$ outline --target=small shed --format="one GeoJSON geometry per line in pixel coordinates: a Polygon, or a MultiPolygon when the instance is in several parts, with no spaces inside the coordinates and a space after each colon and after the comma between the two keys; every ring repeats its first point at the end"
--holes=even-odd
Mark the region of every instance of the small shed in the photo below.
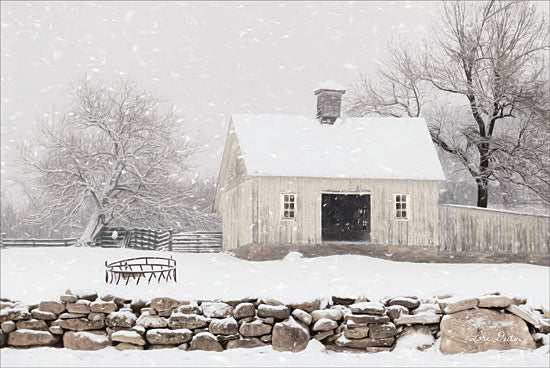
{"type": "Polygon", "coordinates": [[[345,91],[332,81],[317,88],[317,116],[306,116],[275,114],[236,114],[231,116],[218,181],[214,209],[222,215],[223,238],[222,247],[226,251],[254,243],[305,244],[317,244],[335,242],[369,242],[374,244],[438,246],[438,209],[439,181],[444,180],[444,175],[424,119],[380,117],[358,118],[340,117],[341,99],[345,91]]]}

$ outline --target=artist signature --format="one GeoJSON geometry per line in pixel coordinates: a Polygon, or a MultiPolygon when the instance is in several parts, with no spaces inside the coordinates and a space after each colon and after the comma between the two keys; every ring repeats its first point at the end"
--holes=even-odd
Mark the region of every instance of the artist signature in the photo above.
{"type": "Polygon", "coordinates": [[[468,339],[469,342],[479,343],[488,342],[492,343],[503,342],[522,342],[521,338],[517,337],[513,335],[508,335],[503,331],[499,331],[496,337],[491,337],[485,336],[481,331],[476,334],[478,335],[473,336],[468,339]]]}

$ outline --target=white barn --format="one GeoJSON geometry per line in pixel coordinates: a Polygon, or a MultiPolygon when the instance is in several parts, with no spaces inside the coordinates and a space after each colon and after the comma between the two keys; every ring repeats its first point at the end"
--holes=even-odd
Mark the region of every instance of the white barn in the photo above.
{"type": "Polygon", "coordinates": [[[214,210],[222,215],[223,239],[222,246],[225,251],[249,244],[289,243],[318,244],[338,241],[369,242],[373,244],[438,246],[438,209],[439,181],[444,180],[444,175],[424,118],[340,118],[341,98],[345,91],[332,81],[315,91],[317,98],[317,117],[309,116],[257,114],[239,114],[231,116],[218,181],[214,210]]]}

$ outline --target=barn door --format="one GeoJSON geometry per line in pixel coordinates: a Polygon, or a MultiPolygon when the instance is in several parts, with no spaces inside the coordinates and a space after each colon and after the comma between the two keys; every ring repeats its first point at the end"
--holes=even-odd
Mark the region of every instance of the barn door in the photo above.
{"type": "Polygon", "coordinates": [[[371,229],[370,218],[370,195],[348,194],[322,194],[322,233],[323,241],[370,241],[370,233],[371,229]]]}

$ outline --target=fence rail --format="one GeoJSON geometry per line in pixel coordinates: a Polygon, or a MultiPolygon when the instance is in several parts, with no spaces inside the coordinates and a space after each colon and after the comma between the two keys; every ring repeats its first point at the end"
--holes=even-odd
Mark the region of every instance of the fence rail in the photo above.
{"type": "MultiPolygon", "coordinates": [[[[171,251],[177,252],[196,253],[205,253],[220,252],[221,250],[222,232],[206,231],[195,231],[193,232],[182,232],[173,234],[172,238],[171,251]]],[[[165,246],[160,246],[158,250],[171,250],[165,246]]]]}
{"type": "Polygon", "coordinates": [[[33,247],[66,247],[74,245],[76,243],[76,239],[72,238],[68,239],[22,239],[6,238],[2,237],[2,239],[0,243],[0,247],[4,248],[11,247],[20,247],[24,248],[33,247]]]}
{"type": "Polygon", "coordinates": [[[488,253],[499,254],[547,254],[550,250],[550,217],[543,215],[534,215],[507,211],[455,205],[441,205],[439,209],[439,251],[488,253]]]}

